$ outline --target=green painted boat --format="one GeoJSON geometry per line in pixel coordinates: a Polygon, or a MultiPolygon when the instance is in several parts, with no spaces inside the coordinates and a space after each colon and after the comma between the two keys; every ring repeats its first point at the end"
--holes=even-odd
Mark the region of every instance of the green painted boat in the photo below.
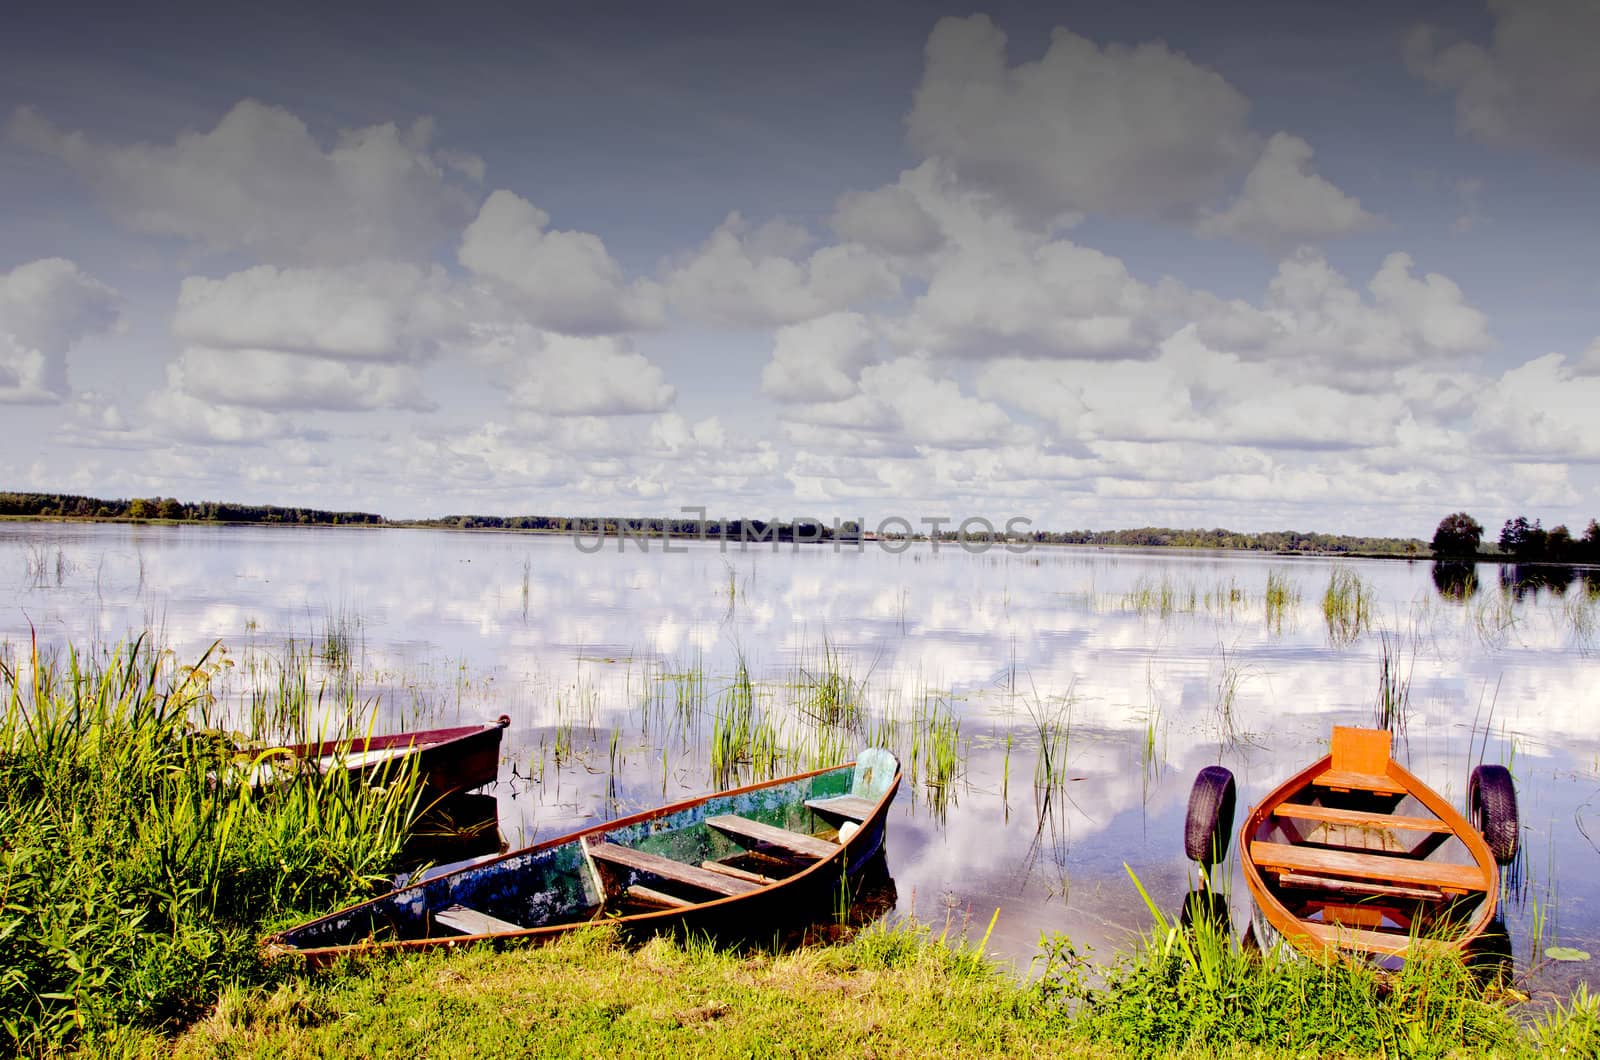
{"type": "Polygon", "coordinates": [[[712,794],[600,824],[427,879],[295,927],[266,940],[270,956],[295,955],[316,966],[351,953],[417,949],[479,941],[505,943],[546,941],[578,927],[603,920],[638,933],[681,927],[721,934],[756,935],[828,913],[839,883],[857,877],[882,852],[887,813],[900,784],[900,764],[890,751],[868,748],[852,763],[712,794]]]}

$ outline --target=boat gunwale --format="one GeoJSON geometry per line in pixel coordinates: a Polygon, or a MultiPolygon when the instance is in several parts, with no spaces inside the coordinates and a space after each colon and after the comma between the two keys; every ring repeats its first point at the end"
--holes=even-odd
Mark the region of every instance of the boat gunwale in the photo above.
{"type": "Polygon", "coordinates": [[[332,756],[398,749],[421,751],[444,747],[507,728],[508,718],[504,721],[433,729],[421,729],[405,732],[314,741],[296,744],[274,744],[252,750],[254,755],[290,754],[301,759],[315,759],[332,756]]]}
{"type": "MultiPolygon", "coordinates": [[[[1332,767],[1332,756],[1330,752],[1273,788],[1249,811],[1238,835],[1241,864],[1253,903],[1278,933],[1303,952],[1319,956],[1331,951],[1346,954],[1377,952],[1361,947],[1326,943],[1301,926],[1301,922],[1269,888],[1249,849],[1257,831],[1273,816],[1273,811],[1292,797],[1312,787],[1317,777],[1332,767]]],[[[1461,950],[1484,931],[1498,908],[1499,872],[1494,858],[1480,832],[1439,794],[1391,757],[1386,764],[1384,776],[1395,781],[1449,827],[1453,836],[1463,842],[1486,881],[1481,904],[1457,938],[1437,938],[1418,936],[1445,948],[1461,950]]]]}
{"type": "MultiPolygon", "coordinates": [[[[346,916],[433,881],[420,881],[351,905],[273,935],[262,943],[266,956],[299,958],[314,968],[343,956],[444,947],[483,942],[534,941],[550,939],[570,931],[611,924],[629,928],[644,928],[745,901],[757,896],[770,896],[814,878],[821,871],[847,857],[853,844],[883,819],[900,785],[903,771],[896,760],[896,774],[858,830],[839,844],[838,851],[755,891],[674,907],[594,920],[583,920],[541,925],[507,933],[440,936],[418,939],[365,940],[340,945],[300,948],[283,940],[284,935],[346,916]]],[[[720,797],[734,797],[853,768],[855,760],[846,763],[705,794],[600,823],[502,854],[457,871],[463,872],[487,868],[514,858],[538,854],[591,836],[689,810],[720,797]]]]}

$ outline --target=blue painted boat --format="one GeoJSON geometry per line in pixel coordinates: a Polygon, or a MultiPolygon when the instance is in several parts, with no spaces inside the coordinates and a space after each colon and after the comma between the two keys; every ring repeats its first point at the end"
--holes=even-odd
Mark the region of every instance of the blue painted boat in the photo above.
{"type": "Polygon", "coordinates": [[[632,933],[680,927],[723,934],[759,934],[827,912],[840,881],[856,878],[882,850],[887,812],[900,784],[900,764],[890,751],[868,748],[855,762],[696,798],[601,824],[434,877],[287,930],[267,940],[269,955],[297,955],[315,966],[355,952],[415,949],[477,941],[522,942],[548,940],[574,928],[599,921],[612,922],[632,933]]]}

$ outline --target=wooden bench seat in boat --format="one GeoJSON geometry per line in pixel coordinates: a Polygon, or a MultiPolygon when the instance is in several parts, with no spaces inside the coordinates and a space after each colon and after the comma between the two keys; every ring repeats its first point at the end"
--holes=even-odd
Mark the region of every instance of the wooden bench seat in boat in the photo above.
{"type": "Polygon", "coordinates": [[[585,840],[584,847],[591,858],[631,868],[660,878],[724,896],[736,896],[758,889],[761,885],[646,852],[606,842],[591,843],[585,840]]]}
{"type": "Polygon", "coordinates": [[[1406,955],[1414,946],[1424,949],[1448,949],[1448,942],[1420,937],[1414,938],[1406,934],[1378,931],[1341,924],[1326,924],[1301,920],[1300,925],[1316,939],[1328,946],[1401,956],[1406,955]]]}
{"type": "Polygon", "coordinates": [[[495,935],[521,932],[525,930],[522,926],[500,919],[462,905],[457,904],[435,912],[432,919],[437,923],[466,935],[495,935]]]}
{"type": "Polygon", "coordinates": [[[1451,827],[1439,819],[1342,809],[1284,802],[1273,808],[1273,816],[1310,820],[1343,826],[1368,827],[1439,833],[1450,833],[1451,827]]]}
{"type": "Polygon", "coordinates": [[[1488,889],[1488,882],[1479,866],[1432,862],[1368,853],[1359,853],[1252,840],[1249,857],[1261,868],[1283,871],[1340,875],[1403,885],[1415,884],[1460,892],[1488,889]]]}
{"type": "Polygon", "coordinates": [[[1406,788],[1387,774],[1391,753],[1391,735],[1386,731],[1334,726],[1332,736],[1329,768],[1312,778],[1312,784],[1334,790],[1351,791],[1358,790],[1386,794],[1404,794],[1406,788]]]}
{"type": "Polygon", "coordinates": [[[749,840],[777,848],[791,854],[811,858],[822,858],[830,856],[838,850],[837,845],[821,838],[742,817],[731,815],[708,817],[705,822],[711,828],[737,838],[749,840]]]}
{"type": "Polygon", "coordinates": [[[641,885],[635,884],[626,889],[625,895],[629,898],[642,903],[657,905],[665,907],[680,908],[696,904],[689,900],[641,885]]]}
{"type": "Polygon", "coordinates": [[[826,816],[830,816],[863,823],[869,818],[876,804],[875,800],[853,795],[843,795],[829,798],[805,800],[805,806],[826,816]]]}
{"type": "Polygon", "coordinates": [[[1420,901],[1438,901],[1444,898],[1443,892],[1434,888],[1412,887],[1346,879],[1339,879],[1286,871],[1279,874],[1279,881],[1283,886],[1303,889],[1329,891],[1347,894],[1377,897],[1388,897],[1420,901]]]}

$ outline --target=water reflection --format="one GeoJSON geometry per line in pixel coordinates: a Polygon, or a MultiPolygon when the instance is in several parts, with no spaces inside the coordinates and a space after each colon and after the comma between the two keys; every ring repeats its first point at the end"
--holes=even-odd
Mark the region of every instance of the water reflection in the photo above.
{"type": "MultiPolygon", "coordinates": [[[[512,716],[495,796],[499,830],[513,847],[719,787],[710,749],[731,720],[747,720],[753,738],[722,763],[731,782],[838,760],[868,741],[891,745],[909,770],[889,826],[888,859],[897,910],[940,922],[955,911],[982,925],[1001,910],[988,947],[1026,969],[1043,931],[1063,931],[1104,952],[1150,922],[1126,864],[1163,909],[1178,908],[1195,882],[1181,845],[1189,782],[1203,765],[1229,766],[1244,807],[1325,748],[1331,724],[1370,724],[1384,687],[1387,643],[1392,700],[1404,703],[1406,740],[1396,752],[1430,786],[1458,802],[1478,760],[1507,762],[1517,778],[1528,852],[1523,887],[1505,902],[1512,933],[1527,939],[1534,906],[1556,909],[1557,942],[1600,953],[1600,878],[1578,811],[1600,786],[1600,682],[1595,681],[1596,571],[1568,572],[1559,596],[1548,574],[1503,570],[1505,591],[1487,591],[1488,572],[1401,561],[1321,561],[1302,557],[1042,548],[1024,555],[809,547],[722,552],[714,544],[581,555],[566,538],[392,530],[91,526],[0,523],[0,653],[25,653],[33,625],[43,646],[111,642],[148,628],[187,661],[221,638],[239,690],[291,645],[309,653],[312,685],[377,699],[383,727],[423,727],[512,716]],[[1367,621],[1346,643],[1331,638],[1323,607],[1335,565],[1356,573],[1366,596],[1367,621]],[[741,666],[749,676],[748,713],[729,713],[741,666]]],[[[1561,965],[1562,984],[1591,977],[1589,965],[1561,965]]],[[[1224,890],[1245,893],[1232,865],[1223,865],[1224,890]]]]}
{"type": "Polygon", "coordinates": [[[1439,596],[1443,599],[1456,602],[1463,602],[1476,595],[1479,589],[1479,582],[1476,563],[1463,562],[1434,561],[1432,568],[1432,579],[1439,596]]]}

